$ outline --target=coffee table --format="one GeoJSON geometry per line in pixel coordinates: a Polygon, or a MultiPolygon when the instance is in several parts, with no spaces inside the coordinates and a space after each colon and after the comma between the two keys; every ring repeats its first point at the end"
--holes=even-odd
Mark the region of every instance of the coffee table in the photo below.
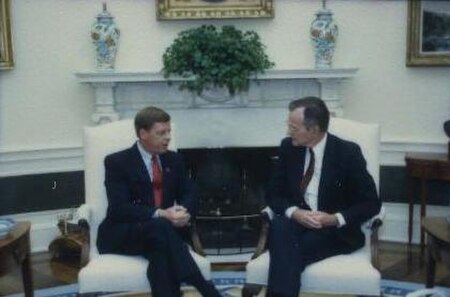
{"type": "Polygon", "coordinates": [[[427,265],[426,269],[427,273],[426,280],[426,287],[429,288],[434,287],[435,277],[436,262],[442,259],[446,259],[450,264],[449,258],[446,257],[450,254],[450,225],[447,221],[445,217],[424,217],[422,221],[422,226],[427,235],[427,265]]]}
{"type": "Polygon", "coordinates": [[[24,289],[26,297],[33,297],[33,286],[31,265],[30,256],[30,232],[31,222],[17,222],[5,239],[0,239],[0,276],[4,275],[11,271],[15,267],[19,265],[21,266],[24,289]]]}

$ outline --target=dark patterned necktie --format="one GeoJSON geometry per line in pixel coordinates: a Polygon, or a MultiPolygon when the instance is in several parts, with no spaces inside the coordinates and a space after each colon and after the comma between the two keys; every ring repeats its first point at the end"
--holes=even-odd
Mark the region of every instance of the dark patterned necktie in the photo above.
{"type": "Polygon", "coordinates": [[[301,181],[300,186],[300,190],[302,195],[304,195],[305,192],[307,187],[311,180],[314,173],[315,159],[314,155],[314,151],[310,148],[308,148],[310,155],[310,159],[308,167],[301,181]]]}
{"type": "Polygon", "coordinates": [[[160,167],[158,163],[158,159],[156,155],[152,155],[152,171],[153,175],[152,184],[154,203],[154,204],[156,208],[160,208],[162,206],[163,194],[163,186],[162,175],[160,167]]]}

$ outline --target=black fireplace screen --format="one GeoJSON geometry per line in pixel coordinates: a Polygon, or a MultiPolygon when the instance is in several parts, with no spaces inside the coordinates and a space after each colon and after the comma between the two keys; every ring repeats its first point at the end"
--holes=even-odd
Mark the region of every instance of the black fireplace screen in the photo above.
{"type": "Polygon", "coordinates": [[[276,154],[276,148],[270,147],[244,147],[246,148],[180,149],[179,152],[184,156],[188,174],[197,183],[199,198],[199,211],[197,217],[197,225],[200,237],[207,254],[232,254],[252,251],[257,242],[260,225],[258,214],[265,205],[264,196],[276,154]]]}

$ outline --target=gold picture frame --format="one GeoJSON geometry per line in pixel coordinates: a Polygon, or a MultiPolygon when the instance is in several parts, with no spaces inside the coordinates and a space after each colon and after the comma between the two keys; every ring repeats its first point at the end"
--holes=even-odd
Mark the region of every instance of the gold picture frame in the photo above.
{"type": "Polygon", "coordinates": [[[157,0],[156,2],[157,20],[172,20],[195,19],[216,19],[239,18],[273,18],[274,16],[273,0],[157,0]]]}
{"type": "Polygon", "coordinates": [[[450,25],[444,27],[442,24],[450,24],[450,1],[436,1],[414,0],[408,0],[408,26],[407,53],[406,66],[450,66],[450,37],[450,25]]]}
{"type": "Polygon", "coordinates": [[[10,9],[10,0],[0,0],[0,69],[12,69],[14,65],[11,30],[10,9]]]}

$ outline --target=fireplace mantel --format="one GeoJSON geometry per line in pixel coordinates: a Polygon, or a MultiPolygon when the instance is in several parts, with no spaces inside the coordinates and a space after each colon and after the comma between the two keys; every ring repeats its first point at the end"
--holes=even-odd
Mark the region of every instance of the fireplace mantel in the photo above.
{"type": "Polygon", "coordinates": [[[234,97],[218,97],[198,96],[186,91],[179,91],[178,86],[183,77],[170,78],[170,83],[160,72],[79,72],[75,74],[79,82],[88,83],[95,89],[95,106],[92,120],[97,124],[114,121],[124,117],[128,117],[144,106],[153,105],[168,109],[216,108],[243,108],[250,107],[265,108],[286,107],[288,102],[293,99],[305,96],[320,96],[327,104],[331,112],[338,116],[343,116],[342,101],[339,88],[341,81],[355,76],[358,68],[334,68],[328,69],[270,70],[263,74],[251,78],[249,90],[234,97]]]}

